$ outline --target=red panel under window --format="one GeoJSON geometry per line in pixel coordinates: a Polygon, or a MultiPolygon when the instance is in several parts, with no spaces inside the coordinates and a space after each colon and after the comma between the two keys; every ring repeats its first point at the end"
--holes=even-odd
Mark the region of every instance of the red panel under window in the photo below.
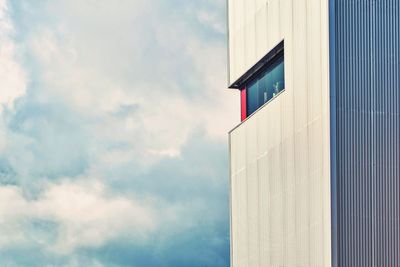
{"type": "Polygon", "coordinates": [[[246,88],[243,88],[241,91],[241,121],[244,121],[247,117],[247,103],[246,88]]]}

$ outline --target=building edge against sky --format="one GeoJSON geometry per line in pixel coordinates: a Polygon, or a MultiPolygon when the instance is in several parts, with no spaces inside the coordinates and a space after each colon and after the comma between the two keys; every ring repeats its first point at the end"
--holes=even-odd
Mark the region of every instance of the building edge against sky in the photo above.
{"type": "Polygon", "coordinates": [[[228,0],[229,27],[229,86],[241,90],[242,123],[230,132],[231,214],[231,264],[236,267],[251,266],[394,266],[399,264],[400,246],[400,179],[399,170],[400,132],[399,57],[400,4],[394,0],[373,1],[326,0],[228,0]]]}
{"type": "MultiPolygon", "coordinates": [[[[248,72],[258,74],[257,68],[252,71],[255,64],[283,41],[285,89],[255,112],[230,133],[231,167],[231,237],[232,266],[330,266],[331,256],[330,182],[329,127],[329,29],[328,2],[317,0],[306,1],[302,0],[268,1],[229,0],[229,79],[232,84],[248,72]]],[[[245,80],[239,87],[248,85],[245,80]]]]}

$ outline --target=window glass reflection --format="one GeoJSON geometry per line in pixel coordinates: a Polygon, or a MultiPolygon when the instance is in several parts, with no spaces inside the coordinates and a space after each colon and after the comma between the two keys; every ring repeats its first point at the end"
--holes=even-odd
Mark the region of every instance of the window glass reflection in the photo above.
{"type": "Polygon", "coordinates": [[[260,107],[267,102],[279,94],[285,88],[284,77],[284,59],[283,54],[271,65],[256,78],[247,85],[247,101],[248,105],[247,110],[249,116],[254,112],[260,107]]]}
{"type": "Polygon", "coordinates": [[[259,89],[258,94],[258,98],[259,106],[261,106],[268,101],[269,98],[266,84],[267,82],[267,75],[264,74],[266,74],[265,71],[262,75],[262,76],[258,81],[259,89]]]}
{"type": "Polygon", "coordinates": [[[247,113],[250,114],[251,114],[259,108],[257,93],[258,95],[258,81],[256,80],[254,81],[248,85],[247,90],[247,113]]]}

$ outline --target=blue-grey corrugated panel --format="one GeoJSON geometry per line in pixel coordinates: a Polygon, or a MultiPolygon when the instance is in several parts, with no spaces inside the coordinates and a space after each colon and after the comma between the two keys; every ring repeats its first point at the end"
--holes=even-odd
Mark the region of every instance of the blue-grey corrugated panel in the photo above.
{"type": "Polygon", "coordinates": [[[332,180],[335,188],[332,199],[333,245],[333,267],[373,267],[400,266],[400,156],[400,79],[400,52],[399,34],[400,28],[400,0],[331,0],[331,6],[331,48],[331,77],[332,81],[331,86],[332,138],[332,180]]]}

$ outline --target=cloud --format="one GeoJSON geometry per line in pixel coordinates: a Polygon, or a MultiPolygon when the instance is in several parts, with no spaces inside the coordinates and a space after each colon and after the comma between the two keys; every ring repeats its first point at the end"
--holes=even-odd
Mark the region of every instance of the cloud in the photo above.
{"type": "Polygon", "coordinates": [[[119,236],[128,236],[139,241],[146,238],[148,233],[155,229],[158,219],[151,207],[132,198],[108,195],[103,185],[96,181],[86,181],[78,183],[67,181],[56,184],[49,184],[37,198],[29,199],[24,196],[20,188],[13,186],[0,186],[0,247],[17,246],[26,242],[33,241],[51,251],[57,253],[66,254],[82,247],[97,247],[102,245],[106,242],[119,236]]]}
{"type": "Polygon", "coordinates": [[[24,94],[26,89],[26,79],[25,74],[22,68],[16,60],[16,45],[12,38],[14,31],[12,23],[10,20],[8,4],[5,0],[1,0],[0,3],[0,79],[1,83],[0,98],[0,114],[2,110],[2,105],[12,106],[14,100],[24,94]]]}
{"type": "Polygon", "coordinates": [[[8,2],[5,0],[0,0],[0,79],[1,83],[0,96],[0,153],[4,150],[7,143],[6,136],[7,131],[4,120],[1,116],[5,108],[12,109],[16,99],[24,95],[26,90],[26,76],[24,70],[17,60],[17,56],[16,45],[13,39],[14,30],[12,22],[9,15],[9,11],[8,2]]]}
{"type": "Polygon", "coordinates": [[[238,120],[237,95],[226,89],[225,1],[143,0],[95,1],[90,0],[10,1],[0,0],[0,40],[5,40],[13,47],[6,53],[10,68],[0,68],[0,75],[11,75],[10,87],[19,88],[1,96],[0,129],[0,262],[12,267],[59,267],[89,266],[97,267],[148,266],[191,266],[220,267],[229,265],[229,245],[227,131],[238,120]]]}

